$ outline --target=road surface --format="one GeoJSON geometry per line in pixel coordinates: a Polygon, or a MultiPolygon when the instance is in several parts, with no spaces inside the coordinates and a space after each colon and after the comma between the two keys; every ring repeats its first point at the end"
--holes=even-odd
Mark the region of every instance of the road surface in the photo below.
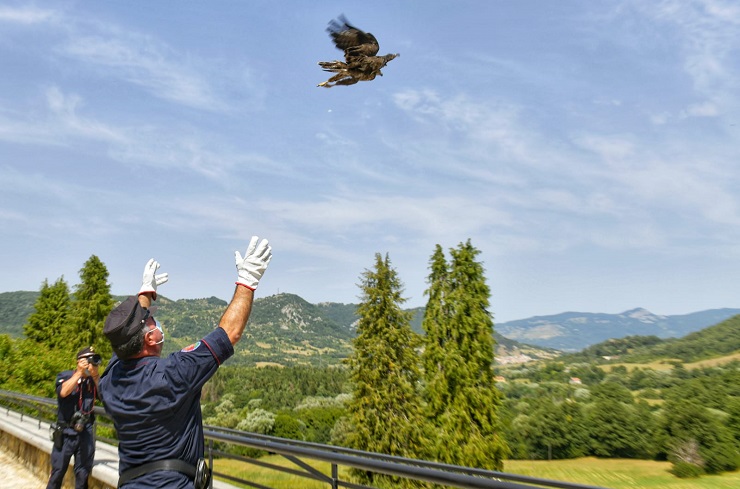
{"type": "Polygon", "coordinates": [[[45,489],[47,481],[42,481],[37,477],[17,459],[7,452],[0,450],[0,467],[2,467],[2,483],[3,487],[11,487],[17,489],[45,489]]]}

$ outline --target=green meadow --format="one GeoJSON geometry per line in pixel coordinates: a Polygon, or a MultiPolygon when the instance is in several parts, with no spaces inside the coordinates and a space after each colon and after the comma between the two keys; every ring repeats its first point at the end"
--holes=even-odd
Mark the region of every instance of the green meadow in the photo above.
{"type": "Polygon", "coordinates": [[[630,459],[600,459],[590,457],[577,459],[550,461],[530,461],[516,460],[506,461],[504,472],[513,473],[546,479],[565,481],[598,486],[613,489],[637,489],[641,488],[658,489],[740,489],[740,472],[726,473],[719,476],[706,476],[696,479],[678,479],[670,473],[671,463],[630,459]]]}
{"type": "MultiPolygon", "coordinates": [[[[642,460],[622,459],[600,459],[590,457],[581,459],[548,461],[530,461],[512,460],[505,463],[505,472],[553,480],[564,481],[615,489],[740,489],[740,472],[726,473],[719,476],[706,476],[696,479],[679,479],[669,473],[671,463],[642,460]]],[[[326,489],[329,485],[294,475],[278,472],[274,470],[232,460],[215,460],[215,471],[225,473],[276,489],[326,489]]],[[[293,464],[279,456],[268,456],[259,460],[277,465],[296,468],[293,464]]],[[[330,474],[329,463],[317,462],[310,464],[325,474],[330,474]]],[[[345,474],[344,470],[340,469],[340,474],[345,474]]]]}

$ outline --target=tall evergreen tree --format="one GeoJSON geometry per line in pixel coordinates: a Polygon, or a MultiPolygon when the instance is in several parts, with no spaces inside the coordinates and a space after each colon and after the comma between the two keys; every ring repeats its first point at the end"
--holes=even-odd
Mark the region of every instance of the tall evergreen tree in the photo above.
{"type": "Polygon", "coordinates": [[[69,287],[61,276],[53,285],[49,285],[48,280],[44,280],[40,290],[40,294],[34,305],[35,311],[28,317],[27,322],[23,327],[26,337],[33,342],[40,343],[50,348],[56,348],[64,343],[65,332],[69,329],[70,311],[70,296],[69,287]]]}
{"type": "Polygon", "coordinates": [[[81,281],[75,288],[74,297],[72,304],[72,315],[71,328],[69,334],[69,348],[75,350],[92,345],[105,357],[109,358],[112,351],[109,343],[103,333],[105,319],[112,309],[113,302],[108,281],[109,273],[104,263],[97,256],[92,255],[85,263],[79,273],[81,281]]]}
{"type": "MultiPolygon", "coordinates": [[[[352,429],[347,438],[347,442],[352,448],[399,456],[418,458],[425,444],[423,425],[423,411],[417,386],[420,379],[419,358],[416,349],[420,341],[410,326],[411,314],[400,307],[404,301],[401,283],[387,256],[383,259],[380,254],[376,254],[375,270],[365,270],[362,277],[362,300],[357,309],[359,321],[352,355],[348,358],[353,386],[353,397],[348,406],[348,414],[352,429]]],[[[359,473],[363,481],[398,488],[404,482],[369,473],[359,473]]]]}
{"type": "Polygon", "coordinates": [[[429,296],[422,321],[422,328],[425,334],[422,356],[423,375],[425,383],[424,395],[426,400],[427,418],[435,419],[445,411],[446,407],[450,402],[450,394],[447,374],[450,368],[448,362],[457,360],[447,355],[446,346],[451,337],[449,327],[451,323],[451,315],[447,298],[449,286],[449,272],[447,263],[441,245],[436,245],[435,250],[430,260],[430,274],[427,280],[429,287],[424,293],[429,296]]]}
{"type": "Polygon", "coordinates": [[[488,311],[490,291],[485,282],[483,265],[475,260],[480,252],[468,241],[451,250],[451,261],[449,267],[443,267],[444,257],[439,246],[431,259],[429,298],[427,308],[430,312],[425,317],[425,377],[427,381],[428,415],[438,434],[433,458],[445,463],[496,470],[503,470],[503,461],[510,451],[503,437],[497,412],[502,404],[502,396],[495,386],[493,367],[494,355],[493,321],[488,311]]]}

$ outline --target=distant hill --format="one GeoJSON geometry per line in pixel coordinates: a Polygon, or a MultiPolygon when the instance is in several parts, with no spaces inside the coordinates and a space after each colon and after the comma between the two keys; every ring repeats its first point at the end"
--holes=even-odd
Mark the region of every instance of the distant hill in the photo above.
{"type": "Polygon", "coordinates": [[[496,328],[497,332],[508,338],[529,344],[570,352],[579,351],[587,347],[612,338],[622,338],[628,336],[656,336],[660,338],[677,338],[713,325],[740,314],[740,309],[714,309],[683,315],[664,316],[656,315],[642,308],[637,308],[618,314],[610,314],[571,312],[548,316],[540,316],[497,324],[496,328]]]}
{"type": "Polygon", "coordinates": [[[29,291],[19,291],[17,292],[10,292],[0,293],[0,333],[9,335],[13,337],[20,337],[24,335],[23,326],[26,322],[26,318],[35,311],[34,305],[40,293],[29,291]]]}
{"type": "MultiPolygon", "coordinates": [[[[619,314],[608,314],[569,312],[495,324],[494,337],[497,343],[496,358],[498,363],[520,363],[529,359],[551,358],[562,352],[576,352],[609,339],[636,335],[675,338],[712,326],[740,313],[740,309],[717,309],[676,316],[659,316],[638,308],[619,314]]],[[[237,346],[237,362],[335,364],[351,352],[351,342],[356,333],[357,305],[326,302],[313,305],[295,294],[283,293],[257,299],[244,338],[237,346]]],[[[200,338],[216,326],[227,305],[226,301],[215,297],[196,299],[172,300],[160,295],[157,314],[168,334],[167,349],[179,349],[200,338]]],[[[23,326],[40,292],[0,292],[0,332],[16,337],[23,337],[23,326]]],[[[420,334],[424,308],[414,308],[411,327],[420,334]]],[[[126,297],[114,297],[119,301],[126,297]]]]}
{"type": "MultiPolygon", "coordinates": [[[[237,347],[233,363],[280,364],[337,364],[350,354],[358,320],[356,313],[357,305],[326,302],[312,305],[295,294],[284,293],[256,299],[250,320],[244,335],[237,347]]],[[[167,334],[165,353],[179,349],[202,337],[216,326],[227,305],[226,301],[213,297],[209,298],[172,300],[161,295],[156,303],[157,309],[156,315],[161,321],[167,334]]],[[[8,334],[14,337],[23,337],[22,326],[29,315],[38,296],[39,292],[10,292],[0,294],[0,317],[4,319],[0,329],[0,334],[8,334]]],[[[493,332],[497,342],[496,361],[503,363],[519,363],[533,359],[556,357],[560,352],[519,343],[493,332]]],[[[420,334],[424,308],[409,309],[413,314],[411,327],[420,334]]],[[[119,301],[126,297],[113,297],[119,301]]]]}
{"type": "Polygon", "coordinates": [[[581,363],[616,364],[639,364],[648,365],[657,363],[669,365],[677,361],[687,364],[697,364],[707,361],[717,364],[733,361],[740,359],[740,315],[736,315],[717,324],[691,333],[683,337],[662,339],[655,336],[632,336],[616,339],[609,339],[590,346],[576,353],[565,353],[557,359],[566,364],[581,363]]]}
{"type": "Polygon", "coordinates": [[[669,339],[657,344],[634,349],[624,356],[622,360],[632,362],[659,359],[677,359],[686,363],[726,356],[740,351],[740,314],[717,324],[689,334],[679,339],[669,339]]]}

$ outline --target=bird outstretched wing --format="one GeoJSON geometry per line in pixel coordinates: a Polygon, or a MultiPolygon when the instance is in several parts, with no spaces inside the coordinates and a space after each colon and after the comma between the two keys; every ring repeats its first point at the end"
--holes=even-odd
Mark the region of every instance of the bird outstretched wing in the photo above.
{"type": "Polygon", "coordinates": [[[344,15],[340,15],[338,19],[331,20],[327,29],[336,47],[345,52],[345,57],[349,63],[349,58],[361,56],[375,56],[379,50],[379,43],[373,34],[361,30],[351,25],[344,15]]]}

